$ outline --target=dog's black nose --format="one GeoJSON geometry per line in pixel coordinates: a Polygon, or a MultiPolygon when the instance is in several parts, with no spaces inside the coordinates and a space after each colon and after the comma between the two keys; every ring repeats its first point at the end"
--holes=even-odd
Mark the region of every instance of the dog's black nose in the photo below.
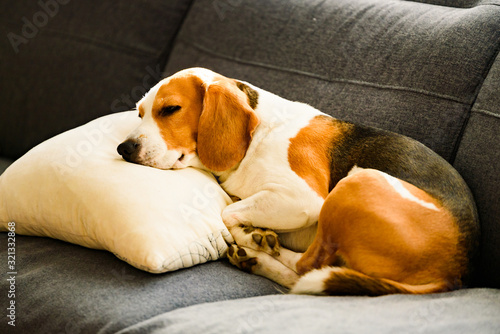
{"type": "Polygon", "coordinates": [[[117,147],[118,154],[119,153],[126,161],[133,162],[139,151],[140,145],[140,144],[133,140],[127,140],[123,142],[117,147]]]}

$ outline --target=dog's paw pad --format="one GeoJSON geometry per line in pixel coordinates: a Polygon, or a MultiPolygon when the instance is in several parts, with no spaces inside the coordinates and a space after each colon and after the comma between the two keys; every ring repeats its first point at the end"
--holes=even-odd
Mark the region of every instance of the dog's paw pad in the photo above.
{"type": "Polygon", "coordinates": [[[253,233],[252,236],[252,238],[256,244],[261,245],[262,245],[263,236],[262,235],[257,233],[253,233]]]}
{"type": "Polygon", "coordinates": [[[271,249],[274,249],[278,243],[278,241],[277,236],[268,234],[267,236],[266,234],[266,241],[268,245],[271,249]]]}
{"type": "Polygon", "coordinates": [[[247,256],[247,255],[246,251],[242,248],[238,249],[236,253],[239,256],[237,257],[243,258],[247,256]]]}
{"type": "Polygon", "coordinates": [[[275,257],[280,255],[280,245],[279,241],[278,236],[275,232],[269,229],[261,228],[250,226],[239,225],[230,229],[230,232],[236,244],[247,249],[251,249],[255,251],[261,251],[275,257]]]}
{"type": "Polygon", "coordinates": [[[228,248],[227,255],[229,259],[230,263],[236,266],[242,270],[249,273],[253,273],[254,269],[258,262],[256,257],[250,257],[246,250],[234,244],[228,248]]]}
{"type": "Polygon", "coordinates": [[[268,229],[264,229],[256,228],[251,232],[252,240],[258,245],[257,249],[265,252],[273,256],[279,256],[280,252],[279,253],[280,245],[278,239],[278,235],[274,232],[268,229]]]}

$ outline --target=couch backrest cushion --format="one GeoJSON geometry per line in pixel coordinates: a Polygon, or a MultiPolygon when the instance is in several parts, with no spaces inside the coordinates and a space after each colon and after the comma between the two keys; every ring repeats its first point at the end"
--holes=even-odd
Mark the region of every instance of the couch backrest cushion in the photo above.
{"type": "MultiPolygon", "coordinates": [[[[265,0],[199,0],[194,3],[179,35],[166,69],[166,76],[190,66],[204,66],[231,77],[242,79],[287,98],[308,103],[336,117],[392,130],[419,140],[453,163],[459,150],[463,132],[471,139],[481,127],[466,127],[468,121],[477,122],[485,114],[471,115],[471,108],[498,52],[500,40],[500,1],[459,1],[435,0],[435,4],[407,1],[350,0],[320,1],[290,0],[269,1],[265,0]]],[[[477,196],[484,228],[500,233],[499,212],[485,211],[491,204],[491,192],[485,197],[477,196]]],[[[483,255],[492,258],[489,274],[497,273],[487,281],[500,287],[500,259],[498,252],[483,255]]],[[[460,166],[466,178],[483,171],[470,167],[465,168],[463,162],[460,166]]],[[[470,182],[476,196],[483,191],[482,184],[470,182]]],[[[460,161],[471,156],[470,150],[460,150],[460,161]]],[[[487,156],[494,147],[485,147],[483,152],[487,156]]],[[[490,187],[500,188],[500,181],[490,187]]],[[[485,247],[498,249],[498,244],[485,247]]],[[[487,236],[482,242],[492,242],[487,236]]]]}
{"type": "Polygon", "coordinates": [[[19,0],[11,2],[2,8],[0,15],[0,31],[3,37],[0,42],[0,78],[1,82],[0,99],[2,103],[0,111],[0,156],[16,158],[43,140],[102,115],[124,110],[131,109],[147,90],[159,80],[174,38],[192,0],[165,1],[161,0],[141,1],[137,0],[117,1],[110,0],[94,1],[47,0],[39,1],[19,0]]]}
{"type": "Polygon", "coordinates": [[[470,118],[464,130],[464,134],[460,144],[454,165],[467,181],[475,196],[482,225],[481,264],[482,269],[478,278],[483,285],[500,287],[500,56],[498,56],[483,84],[476,101],[473,106],[470,118]]]}

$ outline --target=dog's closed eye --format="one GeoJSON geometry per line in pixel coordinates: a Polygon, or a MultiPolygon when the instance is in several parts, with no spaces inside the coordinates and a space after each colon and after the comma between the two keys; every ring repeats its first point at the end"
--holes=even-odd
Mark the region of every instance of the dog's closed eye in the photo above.
{"type": "Polygon", "coordinates": [[[161,108],[159,112],[159,116],[163,117],[168,116],[181,109],[181,106],[175,105],[171,106],[166,106],[161,108]]]}

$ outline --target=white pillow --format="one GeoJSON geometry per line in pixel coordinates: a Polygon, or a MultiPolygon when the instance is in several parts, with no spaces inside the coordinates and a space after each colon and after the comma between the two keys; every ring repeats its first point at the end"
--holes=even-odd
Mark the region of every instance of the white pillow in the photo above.
{"type": "Polygon", "coordinates": [[[106,116],[52,138],[35,147],[14,163],[0,176],[0,231],[7,231],[9,222],[15,222],[15,232],[19,234],[52,237],[91,248],[108,250],[121,259],[140,269],[155,273],[170,271],[214,260],[224,255],[227,249],[225,240],[233,240],[221,219],[221,211],[232,201],[220,187],[213,176],[205,172],[190,168],[182,170],[161,170],[125,162],[117,153],[116,147],[140,121],[135,110],[106,116]]]}

